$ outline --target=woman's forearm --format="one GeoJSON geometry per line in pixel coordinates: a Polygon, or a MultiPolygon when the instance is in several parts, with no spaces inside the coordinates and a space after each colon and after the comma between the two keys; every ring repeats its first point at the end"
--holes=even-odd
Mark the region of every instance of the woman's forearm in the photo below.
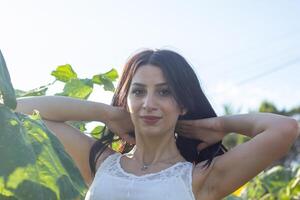
{"type": "MultiPolygon", "coordinates": [[[[298,125],[296,121],[294,119],[280,115],[268,113],[252,113],[248,114],[232,115],[222,116],[221,119],[223,128],[226,133],[228,133],[232,132],[241,134],[249,137],[253,137],[267,129],[274,129],[275,131],[282,130],[288,131],[289,130],[297,130],[298,129],[298,125]]],[[[297,134],[299,134],[298,131],[297,134]]]]}
{"type": "Polygon", "coordinates": [[[16,111],[21,112],[25,114],[32,114],[33,110],[38,110],[43,119],[47,119],[47,120],[63,122],[68,121],[100,121],[106,123],[109,113],[111,106],[101,103],[61,96],[42,96],[38,97],[31,97],[21,98],[17,99],[17,106],[16,111]]]}

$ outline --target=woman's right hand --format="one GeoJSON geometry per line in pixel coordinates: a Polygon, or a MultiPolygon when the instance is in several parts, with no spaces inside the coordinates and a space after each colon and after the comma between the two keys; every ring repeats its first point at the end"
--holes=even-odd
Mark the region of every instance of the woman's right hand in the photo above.
{"type": "Polygon", "coordinates": [[[123,139],[127,142],[131,144],[135,144],[135,138],[130,136],[129,133],[133,131],[134,131],[134,126],[132,122],[130,117],[130,113],[125,109],[121,107],[114,107],[112,106],[110,111],[109,113],[109,117],[106,123],[107,126],[110,130],[123,139]]]}

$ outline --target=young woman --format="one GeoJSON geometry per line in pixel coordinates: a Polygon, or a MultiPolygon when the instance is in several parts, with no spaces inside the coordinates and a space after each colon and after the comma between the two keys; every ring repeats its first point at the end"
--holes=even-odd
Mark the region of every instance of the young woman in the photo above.
{"type": "Polygon", "coordinates": [[[221,199],[231,193],[251,179],[273,162],[285,155],[299,134],[297,122],[293,119],[283,116],[267,113],[257,113],[217,117],[200,86],[199,82],[193,70],[182,56],[170,50],[145,50],[134,55],[128,60],[113,98],[112,105],[74,99],[66,97],[50,96],[18,99],[17,111],[30,114],[34,109],[38,109],[46,124],[59,139],[73,158],[90,188],[85,199],[113,199],[148,200],[152,199],[193,200],[208,200],[221,199]],[[68,125],[64,122],[72,120],[100,121],[106,124],[106,128],[100,140],[96,141],[68,125]],[[231,131],[251,137],[250,141],[235,147],[227,152],[222,143],[222,139],[231,131]],[[123,148],[118,152],[114,151],[110,145],[117,135],[124,141],[123,148]]]}

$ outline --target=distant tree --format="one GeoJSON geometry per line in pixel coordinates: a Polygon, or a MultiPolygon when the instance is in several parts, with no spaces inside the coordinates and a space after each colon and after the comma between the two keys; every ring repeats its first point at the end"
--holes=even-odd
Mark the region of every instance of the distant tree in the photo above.
{"type": "Polygon", "coordinates": [[[259,112],[266,112],[279,114],[279,112],[276,107],[273,103],[265,100],[265,101],[262,102],[259,107],[259,112]]]}
{"type": "Polygon", "coordinates": [[[290,109],[291,110],[287,110],[284,108],[281,110],[277,109],[277,108],[274,103],[273,103],[269,101],[265,100],[260,104],[259,108],[259,112],[268,112],[282,115],[289,116],[293,116],[299,114],[300,114],[300,106],[295,107],[290,109]]]}

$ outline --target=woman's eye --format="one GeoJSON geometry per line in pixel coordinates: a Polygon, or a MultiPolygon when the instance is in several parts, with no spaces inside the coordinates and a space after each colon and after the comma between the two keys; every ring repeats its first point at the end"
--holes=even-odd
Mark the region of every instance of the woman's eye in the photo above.
{"type": "Polygon", "coordinates": [[[163,96],[169,96],[171,93],[169,89],[161,89],[159,92],[160,95],[163,96]]]}
{"type": "Polygon", "coordinates": [[[132,94],[134,94],[136,96],[140,96],[144,94],[144,90],[140,89],[134,89],[132,90],[132,94]]]}

